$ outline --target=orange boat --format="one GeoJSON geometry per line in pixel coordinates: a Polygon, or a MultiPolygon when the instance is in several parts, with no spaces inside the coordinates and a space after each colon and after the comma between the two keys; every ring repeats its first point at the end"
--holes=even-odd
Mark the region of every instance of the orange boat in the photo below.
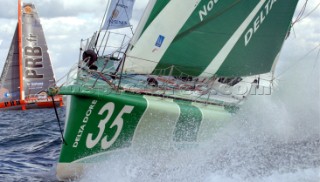
{"type": "Polygon", "coordinates": [[[63,106],[63,101],[62,96],[49,97],[46,93],[47,88],[55,86],[55,80],[51,62],[44,34],[37,11],[33,3],[23,3],[19,0],[18,7],[18,22],[7,57],[0,79],[0,109],[20,109],[24,110],[28,108],[38,108],[58,106],[63,106]]]}

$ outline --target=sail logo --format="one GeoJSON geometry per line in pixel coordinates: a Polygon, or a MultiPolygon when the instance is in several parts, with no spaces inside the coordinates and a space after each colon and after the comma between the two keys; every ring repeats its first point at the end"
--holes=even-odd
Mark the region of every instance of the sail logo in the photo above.
{"type": "Polygon", "coordinates": [[[215,7],[213,6],[218,3],[218,0],[210,0],[207,5],[204,5],[202,10],[199,11],[199,16],[201,21],[203,21],[204,17],[206,17],[210,11],[213,11],[211,10],[215,7]]]}
{"type": "MultiPolygon", "coordinates": [[[[38,74],[36,69],[43,68],[43,59],[42,48],[38,46],[25,46],[24,49],[24,53],[25,57],[24,62],[25,60],[25,69],[26,67],[25,74],[26,78],[33,79],[40,79],[44,78],[44,75],[42,74],[38,74]]],[[[37,36],[30,34],[26,39],[27,43],[34,45],[38,40],[37,41],[37,36]]]]}
{"type": "Polygon", "coordinates": [[[162,45],[164,41],[165,37],[161,35],[160,34],[155,44],[155,46],[159,47],[159,49],[162,45]]]}
{"type": "Polygon", "coordinates": [[[269,0],[264,7],[258,14],[258,15],[254,20],[252,27],[249,28],[244,37],[245,42],[245,46],[247,46],[251,39],[253,35],[257,32],[260,27],[260,26],[264,21],[265,19],[269,14],[272,9],[274,4],[277,0],[269,0]]]}
{"type": "Polygon", "coordinates": [[[118,17],[119,13],[120,12],[116,9],[115,9],[112,14],[112,19],[116,19],[118,17]]]}
{"type": "Polygon", "coordinates": [[[24,7],[24,13],[29,14],[33,13],[32,12],[32,7],[31,7],[28,5],[24,7]]]}

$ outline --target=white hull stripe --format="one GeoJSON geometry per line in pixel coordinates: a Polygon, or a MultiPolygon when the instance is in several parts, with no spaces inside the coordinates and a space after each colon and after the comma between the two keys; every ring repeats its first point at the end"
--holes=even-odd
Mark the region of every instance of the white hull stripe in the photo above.
{"type": "Polygon", "coordinates": [[[178,120],[180,115],[180,109],[178,105],[170,99],[172,101],[168,105],[168,100],[162,101],[164,99],[147,96],[143,96],[147,101],[148,105],[146,110],[141,118],[135,131],[134,136],[132,142],[132,148],[145,148],[152,147],[152,144],[157,144],[157,147],[162,147],[160,146],[167,147],[171,143],[173,136],[173,131],[178,120]]]}
{"type": "Polygon", "coordinates": [[[229,55],[231,51],[234,47],[236,43],[237,43],[241,36],[250,24],[255,17],[266,1],[267,0],[261,0],[254,9],[240,26],[235,32],[225,45],[223,47],[220,51],[205,70],[200,76],[201,77],[207,77],[212,75],[216,73],[225,60],[228,55],[229,55]]]}

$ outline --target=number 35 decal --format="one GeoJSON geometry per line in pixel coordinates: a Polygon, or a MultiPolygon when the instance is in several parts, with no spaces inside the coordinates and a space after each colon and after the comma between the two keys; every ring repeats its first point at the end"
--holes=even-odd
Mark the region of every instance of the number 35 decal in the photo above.
{"type": "Polygon", "coordinates": [[[101,116],[102,115],[107,111],[109,111],[107,115],[104,119],[100,120],[98,127],[99,128],[99,132],[96,138],[93,139],[93,134],[91,133],[88,134],[86,142],[86,146],[89,148],[93,148],[95,146],[101,141],[101,147],[102,149],[106,149],[108,148],[115,142],[119,135],[122,129],[123,125],[123,117],[122,119],[123,114],[127,113],[127,114],[131,113],[134,107],[132,106],[124,106],[117,116],[113,122],[110,119],[114,111],[115,106],[113,102],[109,102],[102,107],[98,114],[101,116]],[[116,132],[112,138],[109,138],[108,135],[103,137],[103,134],[105,130],[105,127],[108,122],[112,122],[110,129],[116,126],[117,126],[117,128],[116,132]]]}

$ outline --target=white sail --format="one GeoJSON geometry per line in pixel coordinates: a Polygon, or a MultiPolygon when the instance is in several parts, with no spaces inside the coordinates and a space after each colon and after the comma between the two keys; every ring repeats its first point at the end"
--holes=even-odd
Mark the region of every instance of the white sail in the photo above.
{"type": "Polygon", "coordinates": [[[150,0],[147,6],[139,23],[136,29],[135,33],[132,38],[131,43],[131,45],[134,45],[137,41],[141,35],[149,17],[156,2],[156,0],[150,0]]]}
{"type": "Polygon", "coordinates": [[[127,27],[131,26],[130,25],[129,20],[131,19],[133,7],[135,0],[112,0],[110,5],[109,8],[107,16],[105,20],[104,26],[101,28],[102,30],[115,29],[127,27]]]}

